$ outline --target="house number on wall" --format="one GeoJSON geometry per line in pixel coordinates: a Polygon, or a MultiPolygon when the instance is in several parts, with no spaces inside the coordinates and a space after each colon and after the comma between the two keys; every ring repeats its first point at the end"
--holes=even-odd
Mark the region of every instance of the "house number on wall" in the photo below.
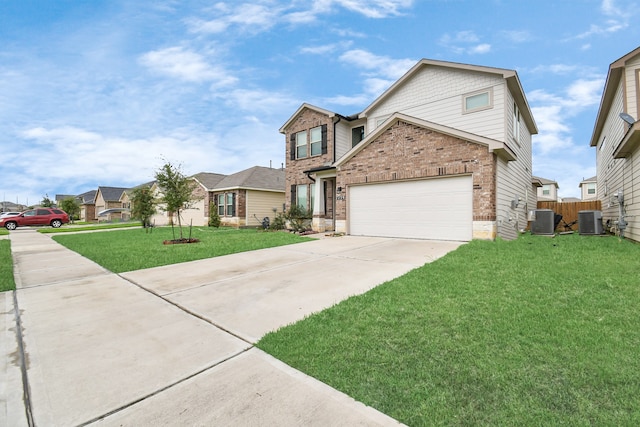
{"type": "Polygon", "coordinates": [[[336,200],[346,200],[346,196],[344,195],[338,195],[337,197],[336,195],[336,200]]]}

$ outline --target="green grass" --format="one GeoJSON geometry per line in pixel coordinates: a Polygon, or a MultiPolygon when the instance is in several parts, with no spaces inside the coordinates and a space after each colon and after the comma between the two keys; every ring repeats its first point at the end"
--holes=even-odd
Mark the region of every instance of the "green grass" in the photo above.
{"type": "MultiPolygon", "coordinates": [[[[143,229],[135,229],[73,234],[55,235],[54,240],[96,262],[109,270],[117,273],[207,258],[253,250],[302,242],[311,239],[283,232],[266,232],[249,229],[240,230],[227,228],[216,229],[203,227],[194,227],[191,237],[200,239],[200,243],[164,245],[162,241],[174,239],[171,227],[159,227],[148,233],[143,229]]],[[[188,228],[183,231],[185,238],[189,236],[188,228]]],[[[176,238],[180,236],[176,227],[176,238]]]]}
{"type": "Polygon", "coordinates": [[[640,246],[617,238],[569,235],[552,238],[526,235],[515,241],[473,241],[443,258],[299,322],[263,337],[258,346],[286,363],[411,426],[436,425],[566,425],[577,426],[604,425],[640,425],[640,246]]]}
{"type": "Polygon", "coordinates": [[[126,228],[137,227],[141,227],[141,222],[125,222],[123,223],[104,223],[100,224],[90,223],[77,223],[73,225],[69,225],[59,228],[53,228],[49,227],[43,228],[38,229],[39,232],[47,234],[54,233],[63,233],[83,231],[92,231],[110,229],[126,228]]]}
{"type": "Polygon", "coordinates": [[[6,239],[2,239],[0,242],[0,292],[15,290],[15,284],[13,274],[13,263],[12,256],[10,248],[10,241],[6,239]]]}

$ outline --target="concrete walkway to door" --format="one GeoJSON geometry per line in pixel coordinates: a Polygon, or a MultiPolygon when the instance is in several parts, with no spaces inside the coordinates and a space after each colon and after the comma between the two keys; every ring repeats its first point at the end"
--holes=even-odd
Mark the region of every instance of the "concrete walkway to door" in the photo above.
{"type": "Polygon", "coordinates": [[[5,361],[2,370],[0,425],[132,425],[277,425],[282,426],[315,425],[398,425],[395,420],[290,367],[255,348],[253,344],[266,333],[367,290],[437,258],[458,247],[461,243],[360,237],[326,238],[298,244],[119,274],[115,274],[54,242],[49,236],[21,228],[10,235],[18,291],[0,293],[0,302],[4,305],[0,343],[5,361]]]}

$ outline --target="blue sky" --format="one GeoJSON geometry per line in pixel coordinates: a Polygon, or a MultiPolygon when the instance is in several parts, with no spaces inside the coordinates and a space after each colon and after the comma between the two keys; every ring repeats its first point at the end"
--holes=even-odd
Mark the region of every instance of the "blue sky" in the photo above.
{"type": "Polygon", "coordinates": [[[155,171],[167,160],[182,167],[184,174],[203,172],[232,173],[255,165],[280,166],[284,161],[285,140],[277,130],[304,101],[345,115],[358,113],[421,58],[436,59],[517,70],[540,132],[534,139],[533,174],[558,181],[562,197],[579,196],[578,182],[595,174],[595,150],[588,146],[609,64],[640,45],[637,3],[624,0],[524,1],[490,0],[258,0],[254,2],[202,0],[0,0],[0,200],[36,205],[45,194],[77,194],[102,186],[128,187],[152,180],[155,171]]]}

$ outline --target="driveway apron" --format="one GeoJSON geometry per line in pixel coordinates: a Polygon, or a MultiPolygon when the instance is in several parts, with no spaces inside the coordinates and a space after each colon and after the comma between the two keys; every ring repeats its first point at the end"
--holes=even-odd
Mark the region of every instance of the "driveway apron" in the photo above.
{"type": "Polygon", "coordinates": [[[3,294],[1,347],[6,361],[2,369],[0,425],[68,426],[73,425],[323,425],[398,425],[395,420],[282,363],[253,346],[266,333],[328,307],[352,295],[359,294],[457,248],[461,243],[358,237],[325,238],[299,244],[119,274],[113,274],[35,230],[23,229],[10,233],[17,291],[3,294]]]}

